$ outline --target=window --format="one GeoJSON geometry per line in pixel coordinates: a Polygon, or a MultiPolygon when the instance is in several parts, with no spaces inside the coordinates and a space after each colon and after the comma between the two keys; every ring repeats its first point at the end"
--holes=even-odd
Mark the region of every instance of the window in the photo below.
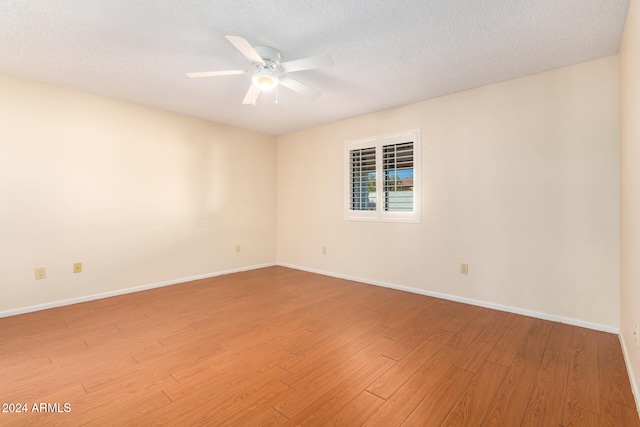
{"type": "Polygon", "coordinates": [[[412,131],[355,141],[345,142],[346,186],[345,215],[346,219],[409,222],[420,222],[420,130],[412,131]]]}

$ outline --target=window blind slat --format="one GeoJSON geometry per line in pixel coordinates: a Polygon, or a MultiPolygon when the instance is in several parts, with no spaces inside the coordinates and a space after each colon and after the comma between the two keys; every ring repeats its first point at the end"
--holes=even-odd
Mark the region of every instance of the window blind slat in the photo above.
{"type": "Polygon", "coordinates": [[[352,210],[375,210],[375,186],[376,156],[375,147],[353,150],[350,151],[351,162],[350,193],[350,206],[352,210]],[[374,197],[372,202],[370,193],[373,191],[374,197]]]}

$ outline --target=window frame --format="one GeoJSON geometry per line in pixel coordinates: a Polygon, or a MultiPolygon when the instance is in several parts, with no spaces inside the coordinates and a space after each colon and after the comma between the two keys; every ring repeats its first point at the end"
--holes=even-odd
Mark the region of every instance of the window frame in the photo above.
{"type": "Polygon", "coordinates": [[[344,146],[344,200],[345,220],[392,222],[421,223],[421,133],[419,128],[412,130],[355,140],[345,141],[344,146]],[[384,211],[383,147],[391,145],[403,144],[409,142],[413,142],[413,209],[409,211],[384,211]],[[355,150],[369,149],[375,148],[375,154],[376,199],[375,210],[353,210],[351,204],[352,200],[352,169],[351,152],[355,150]]]}

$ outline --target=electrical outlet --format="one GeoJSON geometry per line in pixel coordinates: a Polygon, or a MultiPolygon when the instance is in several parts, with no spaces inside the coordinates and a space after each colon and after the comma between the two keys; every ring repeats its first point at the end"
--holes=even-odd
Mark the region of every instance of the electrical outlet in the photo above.
{"type": "Polygon", "coordinates": [[[640,328],[638,324],[635,324],[635,327],[634,332],[636,345],[640,346],[640,328]]]}
{"type": "Polygon", "coordinates": [[[460,274],[467,275],[468,275],[468,264],[466,263],[461,263],[460,266],[460,274]]]}
{"type": "Polygon", "coordinates": [[[77,262],[73,264],[73,272],[76,273],[81,273],[82,271],[82,264],[81,262],[77,262]]]}
{"type": "Polygon", "coordinates": [[[35,268],[35,278],[36,280],[45,279],[46,277],[46,267],[38,267],[40,268],[35,268]]]}
{"type": "Polygon", "coordinates": [[[327,254],[327,248],[328,247],[324,246],[322,248],[322,254],[325,255],[327,254]]]}
{"type": "Polygon", "coordinates": [[[242,245],[238,244],[236,246],[236,251],[237,253],[241,252],[241,246],[242,245]]]}

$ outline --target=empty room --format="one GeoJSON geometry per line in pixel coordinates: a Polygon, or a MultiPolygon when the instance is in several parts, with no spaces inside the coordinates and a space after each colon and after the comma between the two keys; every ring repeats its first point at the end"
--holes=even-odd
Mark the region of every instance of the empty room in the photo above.
{"type": "Polygon", "coordinates": [[[58,0],[54,2],[0,0],[0,426],[152,425],[529,426],[640,426],[640,0],[543,0],[534,2],[415,0],[403,1],[152,1],[58,0]]]}

